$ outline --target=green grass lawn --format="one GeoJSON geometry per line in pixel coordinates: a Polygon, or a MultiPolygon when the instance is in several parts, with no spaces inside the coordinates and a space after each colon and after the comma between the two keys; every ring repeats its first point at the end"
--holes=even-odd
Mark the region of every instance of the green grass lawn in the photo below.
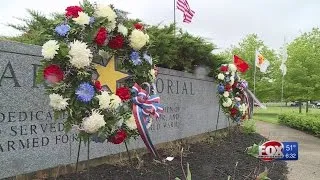
{"type": "MultiPolygon", "coordinates": [[[[257,108],[254,109],[254,120],[257,120],[264,121],[277,124],[278,122],[278,114],[284,113],[288,113],[292,112],[293,113],[297,113],[299,112],[299,108],[297,107],[267,107],[267,109],[257,108]]],[[[320,109],[313,108],[309,108],[309,110],[308,114],[320,114],[320,109]]],[[[305,113],[305,107],[302,108],[302,113],[306,114],[305,113]]]]}

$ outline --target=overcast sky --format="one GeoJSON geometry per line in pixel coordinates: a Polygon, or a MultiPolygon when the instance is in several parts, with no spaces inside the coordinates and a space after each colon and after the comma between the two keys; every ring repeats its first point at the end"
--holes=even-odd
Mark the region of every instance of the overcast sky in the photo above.
{"type": "MultiPolygon", "coordinates": [[[[224,49],[228,48],[232,44],[237,44],[246,35],[250,33],[257,33],[262,40],[269,46],[276,49],[282,46],[285,36],[288,41],[291,40],[302,32],[309,31],[313,27],[319,26],[320,22],[320,0],[188,0],[190,6],[196,13],[191,24],[186,24],[182,23],[182,14],[179,10],[176,13],[178,25],[191,33],[202,36],[215,43],[219,48],[224,49]]],[[[25,17],[26,13],[25,9],[27,8],[40,11],[44,13],[57,12],[64,12],[65,7],[72,5],[77,5],[80,0],[1,0],[0,15],[0,35],[15,35],[20,33],[4,25],[9,22],[19,22],[13,17],[25,17]]],[[[95,0],[98,2],[110,4],[114,4],[117,8],[122,9],[131,13],[130,17],[137,17],[150,24],[157,24],[161,22],[167,24],[173,21],[173,8],[174,0],[95,0]]]]}

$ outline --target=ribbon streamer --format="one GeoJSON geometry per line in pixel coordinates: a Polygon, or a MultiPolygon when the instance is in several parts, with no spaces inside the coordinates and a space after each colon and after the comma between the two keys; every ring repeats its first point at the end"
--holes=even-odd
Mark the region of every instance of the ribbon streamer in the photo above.
{"type": "MultiPolygon", "coordinates": [[[[148,149],[155,157],[159,158],[159,156],[152,142],[147,129],[146,125],[149,120],[150,117],[154,118],[158,118],[163,111],[163,109],[160,104],[160,97],[157,95],[151,95],[150,97],[148,92],[143,89],[136,83],[134,83],[136,84],[132,87],[134,95],[133,100],[132,98],[133,104],[133,113],[137,127],[139,133],[144,143],[148,149]]],[[[150,84],[146,83],[142,83],[145,84],[149,87],[149,92],[150,92],[151,89],[150,84]]]]}

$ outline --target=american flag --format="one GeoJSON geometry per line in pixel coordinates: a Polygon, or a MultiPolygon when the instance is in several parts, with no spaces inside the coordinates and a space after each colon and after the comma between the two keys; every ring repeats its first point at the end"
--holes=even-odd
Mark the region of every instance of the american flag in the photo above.
{"type": "Polygon", "coordinates": [[[191,10],[189,5],[187,1],[188,0],[178,0],[177,3],[177,9],[183,12],[184,14],[184,18],[183,22],[187,23],[191,23],[192,17],[194,16],[195,12],[192,10],[191,10]]]}

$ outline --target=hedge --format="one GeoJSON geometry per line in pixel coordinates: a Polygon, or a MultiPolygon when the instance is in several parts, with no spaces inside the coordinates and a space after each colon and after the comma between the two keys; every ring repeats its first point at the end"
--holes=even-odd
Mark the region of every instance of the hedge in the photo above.
{"type": "Polygon", "coordinates": [[[308,132],[309,133],[315,134],[316,136],[320,136],[320,115],[312,114],[300,114],[292,113],[290,114],[281,114],[278,116],[279,120],[279,123],[293,128],[296,129],[308,132]]]}

